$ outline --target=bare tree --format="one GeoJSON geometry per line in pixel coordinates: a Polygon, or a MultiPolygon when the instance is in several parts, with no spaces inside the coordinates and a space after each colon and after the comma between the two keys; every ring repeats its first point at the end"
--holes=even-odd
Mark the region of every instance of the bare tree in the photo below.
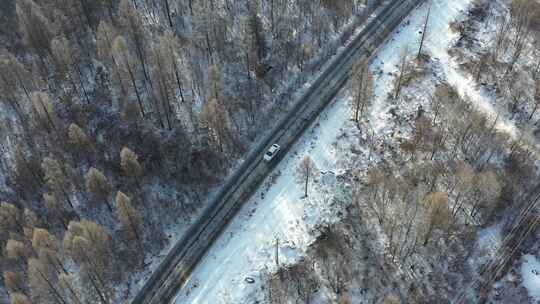
{"type": "Polygon", "coordinates": [[[224,147],[226,143],[229,130],[228,129],[228,122],[229,120],[227,112],[222,102],[215,98],[212,98],[206,102],[203,106],[201,113],[201,120],[203,125],[207,131],[209,137],[212,142],[216,144],[220,152],[224,152],[224,147]]]}
{"type": "Polygon", "coordinates": [[[308,186],[310,179],[315,178],[318,174],[318,169],[313,161],[309,155],[306,155],[301,161],[298,166],[297,170],[297,174],[300,181],[304,182],[304,196],[307,197],[308,195],[308,186]]]}
{"type": "Polygon", "coordinates": [[[370,103],[373,78],[368,65],[367,61],[363,61],[357,65],[354,72],[352,84],[353,88],[353,97],[354,119],[357,124],[362,117],[363,117],[366,110],[370,103]]]}
{"type": "Polygon", "coordinates": [[[492,170],[488,170],[477,175],[474,181],[475,194],[474,197],[472,207],[469,214],[473,217],[477,214],[480,207],[489,208],[493,208],[496,204],[497,200],[501,194],[502,189],[502,185],[498,177],[492,170]]]}
{"type": "Polygon", "coordinates": [[[454,177],[454,181],[451,187],[450,193],[455,194],[453,206],[451,211],[454,218],[462,207],[465,201],[464,196],[465,198],[472,189],[473,181],[475,177],[475,173],[472,167],[468,163],[464,162],[458,162],[457,166],[453,175],[454,177]]]}
{"type": "Polygon", "coordinates": [[[394,95],[394,99],[397,99],[400,95],[403,83],[404,77],[408,71],[409,67],[408,68],[409,52],[408,47],[406,47],[401,50],[400,61],[400,66],[397,79],[396,78],[395,84],[394,95]]]}
{"type": "Polygon", "coordinates": [[[424,203],[426,206],[427,211],[426,216],[426,223],[423,242],[423,245],[426,246],[432,236],[433,231],[438,228],[442,229],[446,229],[450,223],[451,212],[448,206],[448,194],[444,192],[434,192],[427,195],[424,200],[424,203]]]}
{"type": "Polygon", "coordinates": [[[419,50],[417,55],[417,59],[419,59],[421,55],[425,39],[428,28],[429,21],[431,12],[432,4],[433,4],[432,1],[429,1],[429,3],[427,15],[425,20],[421,38],[420,43],[419,50]]]}
{"type": "Polygon", "coordinates": [[[256,76],[260,78],[264,77],[267,71],[264,62],[266,55],[266,48],[267,48],[264,36],[264,29],[261,20],[257,13],[257,7],[256,3],[249,3],[248,7],[249,13],[247,20],[246,31],[246,35],[248,44],[248,48],[246,49],[248,58],[248,62],[250,69],[254,71],[256,76]]]}
{"type": "Polygon", "coordinates": [[[533,99],[533,108],[530,115],[528,119],[531,120],[538,109],[538,108],[540,105],[540,79],[539,79],[535,81],[535,93],[533,99]]]}

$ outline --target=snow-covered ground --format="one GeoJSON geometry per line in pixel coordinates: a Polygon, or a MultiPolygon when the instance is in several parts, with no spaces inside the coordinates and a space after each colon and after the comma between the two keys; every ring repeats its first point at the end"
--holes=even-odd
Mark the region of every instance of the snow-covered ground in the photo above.
{"type": "MultiPolygon", "coordinates": [[[[266,270],[270,272],[275,269],[274,259],[275,241],[278,237],[280,246],[279,253],[281,263],[293,263],[304,253],[308,245],[313,242],[316,236],[312,229],[322,222],[338,220],[341,211],[339,202],[332,204],[331,200],[336,198],[335,188],[331,178],[319,178],[317,183],[310,186],[310,196],[306,199],[302,199],[302,185],[295,180],[296,168],[304,155],[309,154],[321,172],[332,172],[338,175],[343,168],[339,167],[340,156],[335,146],[343,128],[354,126],[350,122],[349,98],[345,91],[331,106],[322,113],[319,120],[308,130],[275,170],[273,176],[269,177],[263,187],[249,200],[226,230],[218,239],[197,267],[183,289],[177,296],[176,303],[221,303],[222,299],[233,303],[250,303],[257,299],[262,299],[261,283],[261,273],[266,270]],[[245,277],[255,278],[255,284],[245,283],[245,277]]],[[[385,103],[388,93],[392,91],[394,77],[399,61],[399,50],[408,44],[412,48],[418,45],[418,29],[422,28],[427,9],[424,5],[415,11],[379,51],[371,64],[372,71],[383,70],[375,80],[372,122],[376,133],[384,132],[389,104],[385,103]]],[[[438,34],[428,39],[426,47],[430,52],[443,53],[454,37],[448,26],[470,2],[463,0],[450,2],[442,0],[437,0],[435,4],[430,26],[432,32],[438,34]]]]}
{"type": "Polygon", "coordinates": [[[540,303],[540,260],[533,255],[529,254],[523,256],[523,261],[520,268],[523,284],[526,289],[527,289],[529,297],[533,299],[536,303],[540,303]]]}
{"type": "Polygon", "coordinates": [[[176,303],[220,303],[220,299],[229,298],[232,303],[246,303],[248,299],[259,299],[263,296],[260,290],[261,273],[264,269],[275,270],[274,255],[276,238],[279,239],[279,258],[280,264],[294,263],[316,236],[312,229],[319,223],[326,221],[335,221],[339,219],[340,203],[332,200],[336,198],[334,185],[338,161],[333,143],[340,133],[340,127],[348,117],[347,99],[341,97],[319,118],[275,169],[274,173],[246,204],[202,260],[176,299],[176,303]],[[303,198],[303,185],[296,180],[296,169],[305,154],[309,154],[321,173],[314,183],[310,184],[308,198],[303,198]],[[245,277],[255,278],[255,284],[245,283],[245,277]]]}
{"type": "MultiPolygon", "coordinates": [[[[434,0],[427,32],[426,41],[426,46],[424,50],[438,63],[445,75],[445,79],[449,84],[457,89],[462,98],[468,98],[476,107],[487,115],[494,118],[500,113],[505,113],[494,104],[492,96],[477,87],[474,80],[463,72],[454,58],[452,58],[448,52],[449,48],[454,41],[459,37],[459,33],[451,30],[450,27],[451,22],[456,21],[462,13],[466,11],[472,2],[471,0],[462,0],[446,1],[434,0]]],[[[503,115],[499,115],[498,122],[496,126],[499,130],[509,134],[516,139],[520,136],[520,132],[512,121],[503,115]]],[[[427,7],[424,5],[421,9],[417,10],[410,18],[412,23],[411,26],[421,32],[427,13],[427,7]]],[[[390,79],[378,78],[384,82],[391,81],[394,76],[388,76],[388,72],[398,73],[395,65],[389,69],[389,63],[382,60],[385,78],[390,79]]],[[[415,54],[418,44],[417,39],[411,39],[408,44],[402,44],[401,48],[408,46],[410,51],[415,54]]],[[[387,113],[378,109],[375,111],[381,114],[387,113]]],[[[385,54],[378,55],[385,58],[385,54]]]]}
{"type": "MultiPolygon", "coordinates": [[[[335,188],[335,184],[322,177],[311,187],[309,199],[302,199],[302,187],[295,179],[295,171],[304,154],[310,154],[319,169],[324,172],[332,171],[338,175],[346,168],[339,166],[343,159],[340,137],[343,130],[355,126],[350,122],[349,99],[347,92],[343,92],[329,108],[321,115],[320,120],[313,125],[278,166],[265,184],[246,204],[238,215],[205,256],[176,299],[176,303],[236,303],[251,303],[262,298],[261,272],[274,270],[274,246],[276,237],[280,240],[280,262],[292,263],[300,257],[315,237],[312,228],[323,222],[339,220],[341,205],[328,202],[336,198],[335,192],[342,193],[343,189],[335,188]],[[245,282],[246,277],[255,278],[255,284],[245,282]]],[[[493,117],[499,113],[490,96],[481,90],[461,71],[457,62],[447,53],[458,35],[449,28],[451,23],[461,18],[473,0],[433,0],[433,4],[424,51],[429,54],[438,68],[441,79],[456,87],[461,95],[469,98],[478,109],[493,117]]],[[[373,104],[369,121],[372,129],[378,137],[389,132],[388,123],[392,119],[389,111],[394,105],[386,101],[393,88],[393,83],[398,71],[401,49],[408,47],[412,54],[416,54],[419,39],[427,11],[427,6],[423,5],[411,14],[372,59],[370,66],[375,76],[373,104]]],[[[478,246],[490,252],[496,249],[500,239],[500,226],[495,226],[481,232],[478,246]]],[[[499,118],[497,128],[515,137],[521,136],[513,122],[503,116],[499,118]]],[[[424,101],[417,100],[408,107],[415,107],[424,101]]]]}

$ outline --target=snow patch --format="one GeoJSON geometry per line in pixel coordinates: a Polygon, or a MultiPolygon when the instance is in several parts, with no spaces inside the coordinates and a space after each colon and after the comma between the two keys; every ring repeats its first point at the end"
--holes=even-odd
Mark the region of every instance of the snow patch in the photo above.
{"type": "Polygon", "coordinates": [[[540,260],[536,256],[529,254],[523,256],[523,261],[520,268],[522,278],[523,282],[523,286],[527,289],[529,296],[534,299],[537,303],[540,302],[540,260]]]}

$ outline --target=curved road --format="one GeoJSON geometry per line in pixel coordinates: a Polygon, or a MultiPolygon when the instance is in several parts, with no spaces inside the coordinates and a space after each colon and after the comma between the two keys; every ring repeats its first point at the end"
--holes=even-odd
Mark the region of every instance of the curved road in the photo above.
{"type": "Polygon", "coordinates": [[[134,304],[156,304],[169,303],[184,283],[197,263],[230,220],[270,172],[279,159],[274,160],[271,165],[262,160],[262,155],[271,144],[278,143],[282,148],[280,156],[283,156],[309,125],[330,102],[348,80],[350,71],[356,62],[367,59],[384,41],[395,28],[421,0],[393,0],[376,10],[376,15],[354,39],[345,50],[330,60],[315,81],[297,101],[288,114],[280,120],[268,135],[263,138],[248,155],[238,170],[232,174],[201,216],[175,245],[131,303],[134,304]]]}

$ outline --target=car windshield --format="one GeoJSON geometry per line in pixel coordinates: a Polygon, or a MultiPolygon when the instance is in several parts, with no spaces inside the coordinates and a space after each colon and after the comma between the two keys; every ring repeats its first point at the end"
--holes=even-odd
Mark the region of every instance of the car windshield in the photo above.
{"type": "Polygon", "coordinates": [[[272,153],[273,152],[269,151],[265,154],[268,156],[272,156],[272,153]]]}

